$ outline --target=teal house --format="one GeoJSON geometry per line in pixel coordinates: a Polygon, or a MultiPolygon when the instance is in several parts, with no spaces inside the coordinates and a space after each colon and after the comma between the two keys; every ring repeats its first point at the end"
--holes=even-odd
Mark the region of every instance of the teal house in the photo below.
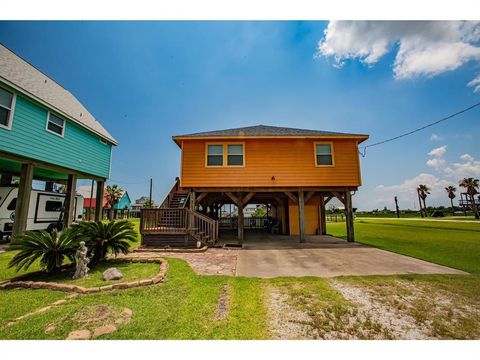
{"type": "Polygon", "coordinates": [[[131,209],[131,200],[129,196],[127,191],[124,191],[122,197],[119,201],[119,202],[115,204],[114,208],[120,210],[131,209]]]}
{"type": "MultiPolygon", "coordinates": [[[[113,147],[118,144],[112,136],[76,98],[73,94],[31,64],[0,44],[0,185],[7,186],[12,184],[12,177],[20,177],[13,229],[13,236],[25,231],[28,213],[28,207],[33,180],[45,181],[47,189],[54,183],[66,184],[67,194],[65,205],[65,224],[70,225],[77,179],[89,179],[97,182],[96,199],[103,199],[104,182],[109,178],[113,147]]],[[[102,201],[96,201],[96,220],[102,217],[102,201]]]]}

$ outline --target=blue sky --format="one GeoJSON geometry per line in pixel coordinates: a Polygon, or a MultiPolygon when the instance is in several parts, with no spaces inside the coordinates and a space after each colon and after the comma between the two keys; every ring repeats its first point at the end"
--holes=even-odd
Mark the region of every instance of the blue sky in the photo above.
{"type": "MultiPolygon", "coordinates": [[[[154,199],[160,202],[179,174],[180,151],[171,139],[172,135],[207,130],[262,124],[369,134],[372,143],[418,127],[480,101],[480,94],[475,92],[475,83],[466,86],[480,74],[477,38],[472,38],[469,49],[460,48],[455,66],[442,62],[440,51],[424,46],[419,49],[412,46],[411,25],[401,29],[384,28],[381,37],[390,34],[386,41],[360,27],[348,27],[360,39],[369,40],[364,49],[357,40],[349,47],[343,39],[346,29],[328,28],[329,22],[0,22],[0,41],[71,91],[112,134],[121,143],[113,152],[112,181],[127,189],[132,199],[148,194],[148,179],[154,178],[154,199]],[[383,40],[391,43],[384,52],[368,48],[369,44],[382,44],[383,40]],[[427,51],[427,65],[415,55],[427,51]],[[326,41],[324,30],[330,31],[331,38],[326,41]],[[319,54],[318,46],[322,38],[324,46],[319,54]]],[[[415,182],[429,182],[433,189],[430,199],[432,204],[447,204],[448,200],[441,190],[444,184],[458,184],[458,176],[480,174],[478,137],[480,133],[480,107],[462,116],[404,139],[370,149],[362,160],[363,185],[353,200],[360,209],[393,207],[393,196],[398,195],[402,207],[413,207],[415,182]],[[445,149],[428,153],[446,145],[445,149]],[[433,132],[439,139],[431,140],[433,132]]],[[[429,29],[418,27],[418,33],[430,34],[429,29]]],[[[421,41],[429,45],[430,38],[426,35],[421,41]]],[[[449,38],[454,46],[459,41],[449,38]]],[[[431,43],[439,42],[434,36],[431,43]]]]}

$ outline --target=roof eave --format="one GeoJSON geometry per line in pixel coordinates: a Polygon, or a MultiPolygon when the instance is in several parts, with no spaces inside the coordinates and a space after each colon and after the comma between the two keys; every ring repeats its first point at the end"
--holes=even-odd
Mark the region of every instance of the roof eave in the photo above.
{"type": "Polygon", "coordinates": [[[64,117],[83,128],[91,132],[100,137],[104,140],[115,146],[118,146],[118,142],[112,137],[110,138],[87,126],[54,106],[41,99],[35,95],[22,88],[1,76],[0,75],[0,80],[13,89],[33,99],[37,102],[46,107],[53,110],[64,117]]]}
{"type": "Polygon", "coordinates": [[[187,136],[189,135],[172,136],[172,140],[181,148],[181,141],[186,140],[198,140],[221,139],[288,139],[293,138],[302,139],[329,139],[333,138],[346,139],[358,139],[358,143],[361,143],[369,138],[369,135],[360,134],[342,135],[334,134],[336,135],[241,135],[243,136],[235,135],[220,135],[198,136],[187,136]]]}

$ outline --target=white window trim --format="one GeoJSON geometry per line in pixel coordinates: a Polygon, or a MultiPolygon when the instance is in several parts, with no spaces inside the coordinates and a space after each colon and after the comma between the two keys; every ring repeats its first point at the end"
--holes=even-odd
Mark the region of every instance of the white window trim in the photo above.
{"type": "Polygon", "coordinates": [[[50,121],[50,117],[51,113],[52,112],[48,111],[46,125],[45,130],[46,128],[46,131],[57,136],[64,138],[65,133],[66,121],[62,118],[54,114],[54,116],[55,116],[63,121],[62,134],[59,134],[55,132],[48,129],[48,125],[50,121]]]}
{"type": "MultiPolygon", "coordinates": [[[[10,111],[8,121],[8,125],[6,126],[2,124],[0,124],[0,128],[6,129],[7,130],[11,130],[14,116],[14,112],[16,103],[16,93],[14,93],[5,89],[4,90],[13,94],[13,96],[10,111]]],[[[2,106],[2,107],[6,108],[3,106],[2,106]]]]}

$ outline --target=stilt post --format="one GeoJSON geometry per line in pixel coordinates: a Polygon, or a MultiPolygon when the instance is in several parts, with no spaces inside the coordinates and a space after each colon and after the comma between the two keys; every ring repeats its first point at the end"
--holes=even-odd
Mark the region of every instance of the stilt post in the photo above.
{"type": "Polygon", "coordinates": [[[103,219],[103,208],[104,188],[105,182],[103,181],[97,181],[96,197],[95,212],[95,220],[96,222],[104,220],[103,219]]]}
{"type": "Polygon", "coordinates": [[[353,212],[352,199],[351,192],[346,190],[344,199],[345,199],[346,222],[347,234],[347,241],[350,242],[354,242],[354,223],[353,212]]]}
{"type": "Polygon", "coordinates": [[[322,235],[326,235],[326,213],[325,202],[325,198],[324,194],[321,194],[320,197],[319,211],[320,221],[320,234],[322,235]]]}
{"type": "Polygon", "coordinates": [[[77,180],[75,175],[69,175],[67,182],[67,188],[66,197],[64,205],[64,228],[67,228],[71,226],[73,221],[75,203],[76,185],[76,180],[77,180]]]}
{"type": "Polygon", "coordinates": [[[14,223],[12,231],[12,243],[15,243],[15,238],[25,232],[27,225],[28,214],[31,194],[34,166],[31,164],[22,164],[19,184],[15,210],[15,216],[14,223]]]}
{"type": "Polygon", "coordinates": [[[300,243],[304,243],[305,241],[305,220],[304,199],[304,193],[303,189],[299,189],[298,195],[298,199],[299,219],[299,227],[300,239],[300,243]]]}

